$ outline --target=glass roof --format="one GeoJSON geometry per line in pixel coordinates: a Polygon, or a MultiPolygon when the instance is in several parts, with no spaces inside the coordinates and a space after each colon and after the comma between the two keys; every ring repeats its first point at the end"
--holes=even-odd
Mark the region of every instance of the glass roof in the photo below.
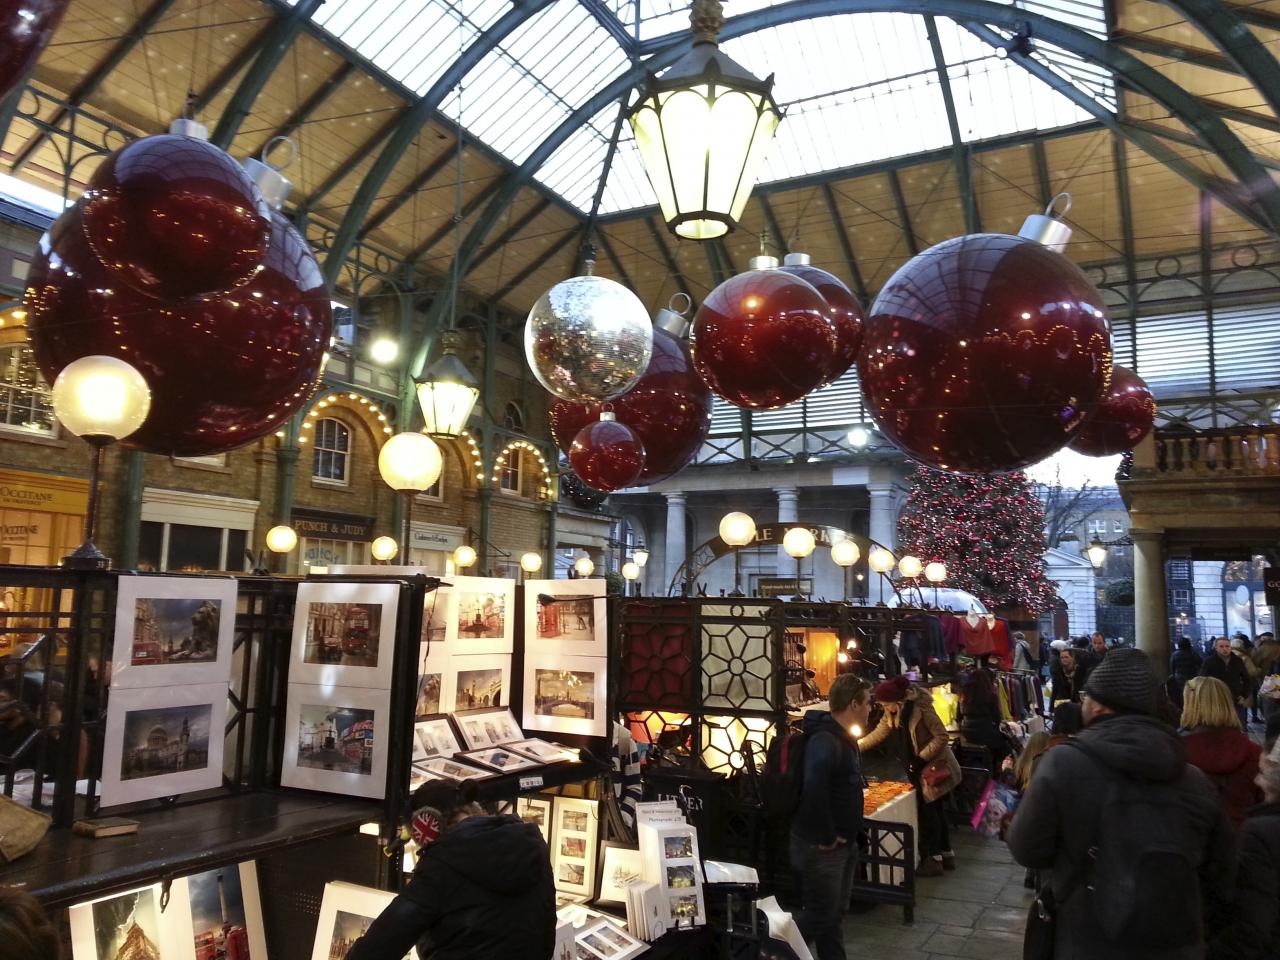
{"type": "MultiPolygon", "coordinates": [[[[760,182],[786,180],[944,147],[952,142],[940,80],[922,16],[879,12],[829,17],[769,28],[723,43],[723,51],[759,76],[776,75],[775,96],[786,112],[760,182]]],[[[688,30],[688,0],[556,0],[490,52],[440,108],[479,139],[518,165],[603,84],[629,67],[639,42],[682,38],[688,30]]],[[[510,8],[507,0],[329,0],[316,12],[314,21],[412,91],[423,94],[457,56],[510,8]]],[[[939,18],[937,27],[962,138],[968,142],[1088,120],[1089,115],[952,21],[939,18]]],[[[590,211],[618,113],[614,103],[569,137],[536,175],[541,183],[583,212],[590,211]]],[[[656,201],[625,123],[599,208],[602,215],[650,205],[656,201]]],[[[1036,57],[1110,109],[1116,106],[1110,74],[1070,53],[1036,41],[1036,57]]],[[[1106,28],[1102,0],[1017,0],[1013,5],[1103,36],[1106,28]]],[[[769,6],[772,0],[731,0],[727,17],[769,6]]]]}

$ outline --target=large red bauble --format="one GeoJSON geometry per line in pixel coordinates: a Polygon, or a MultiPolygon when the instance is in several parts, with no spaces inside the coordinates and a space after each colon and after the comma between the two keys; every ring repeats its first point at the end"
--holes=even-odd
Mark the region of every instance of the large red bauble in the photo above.
{"type": "Polygon", "coordinates": [[[57,28],[69,4],[69,0],[0,0],[0,98],[6,96],[27,74],[57,28]]]}
{"type": "Polygon", "coordinates": [[[331,305],[319,266],[304,240],[282,216],[275,215],[269,250],[262,270],[248,284],[227,296],[167,303],[118,285],[87,246],[79,203],[60,217],[42,240],[29,272],[25,301],[35,357],[43,375],[50,383],[66,364],[82,356],[102,354],[120,357],[138,368],[152,389],[151,411],[142,428],[123,442],[128,446],[161,455],[194,456],[218,453],[243,445],[276,430],[304,403],[317,379],[332,330],[331,305]]]}
{"type": "Polygon", "coordinates": [[[858,364],[866,403],[882,432],[906,454],[924,464],[948,471],[978,474],[1011,471],[1038,462],[1068,444],[1106,391],[1112,364],[1109,329],[1100,294],[1081,271],[1065,257],[1032,240],[1007,235],[977,234],[944,241],[914,258],[896,272],[881,291],[867,318],[863,351],[858,364]]]}
{"type": "Polygon", "coordinates": [[[828,304],[813,286],[798,277],[777,269],[762,269],[739,274],[720,284],[711,292],[695,314],[691,331],[692,355],[696,371],[715,394],[735,406],[764,410],[780,408],[801,398],[822,384],[831,365],[838,335],[828,315],[828,304]]]}
{"type": "Polygon", "coordinates": [[[828,305],[827,314],[836,330],[836,338],[831,365],[823,379],[822,386],[831,383],[850,369],[856,362],[863,340],[863,315],[860,305],[850,289],[836,276],[810,264],[786,264],[778,269],[805,280],[819,292],[828,305]]]}
{"type": "MultiPolygon", "coordinates": [[[[712,394],[693,369],[687,343],[660,328],[655,328],[651,360],[640,380],[627,392],[609,402],[618,419],[634,430],[645,448],[645,467],[635,484],[652,484],[673,476],[687,465],[706,441],[711,422],[712,394]]],[[[578,404],[554,398],[548,411],[551,429],[561,451],[567,454],[577,433],[589,423],[598,420],[603,404],[578,404]]]]}
{"type": "Polygon", "coordinates": [[[598,420],[585,426],[575,437],[568,453],[568,460],[577,476],[590,487],[604,492],[608,492],[634,485],[644,469],[646,456],[644,446],[632,429],[623,423],[613,420],[598,420]]]}
{"type": "Polygon", "coordinates": [[[1069,444],[1071,449],[1088,456],[1103,457],[1126,452],[1134,448],[1152,430],[1157,409],[1156,401],[1149,387],[1136,373],[1124,367],[1115,364],[1109,388],[1091,416],[1069,444]]]}
{"type": "Polygon", "coordinates": [[[85,231],[94,254],[121,280],[138,291],[169,300],[223,294],[247,282],[263,263],[271,237],[272,213],[258,189],[240,165],[215,145],[192,137],[166,134],[142,138],[125,145],[97,168],[83,197],[85,231]]]}

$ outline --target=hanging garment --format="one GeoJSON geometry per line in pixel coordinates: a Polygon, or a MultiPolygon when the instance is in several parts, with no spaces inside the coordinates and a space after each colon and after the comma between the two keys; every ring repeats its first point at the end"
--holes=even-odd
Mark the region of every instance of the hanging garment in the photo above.
{"type": "Polygon", "coordinates": [[[979,657],[993,653],[993,639],[991,630],[984,618],[976,617],[976,624],[970,620],[970,614],[956,619],[959,625],[964,653],[974,657],[979,657]]]}

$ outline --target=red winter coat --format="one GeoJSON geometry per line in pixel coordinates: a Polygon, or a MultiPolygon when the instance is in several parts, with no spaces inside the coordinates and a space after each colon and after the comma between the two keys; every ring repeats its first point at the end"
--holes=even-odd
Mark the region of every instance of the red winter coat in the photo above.
{"type": "Polygon", "coordinates": [[[1201,769],[1215,785],[1232,825],[1237,828],[1241,825],[1249,808],[1260,801],[1261,795],[1253,781],[1259,770],[1260,746],[1239,730],[1231,728],[1202,728],[1182,732],[1182,739],[1186,749],[1186,761],[1201,769]]]}

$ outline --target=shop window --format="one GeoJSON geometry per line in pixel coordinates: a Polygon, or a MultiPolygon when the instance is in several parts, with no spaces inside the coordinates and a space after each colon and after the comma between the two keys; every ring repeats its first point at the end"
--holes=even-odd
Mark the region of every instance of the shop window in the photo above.
{"type": "Polygon", "coordinates": [[[29,344],[22,343],[0,347],[0,427],[43,436],[56,436],[57,430],[49,388],[40,376],[29,344]]]}
{"type": "Polygon", "coordinates": [[[248,569],[246,554],[248,535],[247,530],[154,521],[143,521],[140,528],[138,566],[140,570],[193,573],[208,571],[227,571],[240,572],[248,569]]]}
{"type": "Polygon", "coordinates": [[[174,462],[180,465],[193,465],[223,468],[227,466],[228,458],[228,454],[223,453],[211,455],[186,457],[174,457],[174,462]]]}
{"type": "Polygon", "coordinates": [[[519,495],[521,492],[521,475],[523,451],[517,449],[513,449],[508,452],[500,474],[500,486],[503,492],[519,495]]]}
{"type": "Polygon", "coordinates": [[[1177,608],[1184,608],[1190,605],[1190,591],[1186,589],[1175,589],[1171,591],[1171,597],[1173,605],[1177,608]]]}
{"type": "Polygon", "coordinates": [[[348,470],[351,438],[349,429],[340,421],[330,418],[317,420],[314,431],[313,479],[327,483],[347,485],[348,480],[348,470]]]}
{"type": "Polygon", "coordinates": [[[370,562],[369,543],[315,538],[301,538],[301,556],[304,572],[308,566],[328,566],[338,564],[365,564],[370,562]]]}

